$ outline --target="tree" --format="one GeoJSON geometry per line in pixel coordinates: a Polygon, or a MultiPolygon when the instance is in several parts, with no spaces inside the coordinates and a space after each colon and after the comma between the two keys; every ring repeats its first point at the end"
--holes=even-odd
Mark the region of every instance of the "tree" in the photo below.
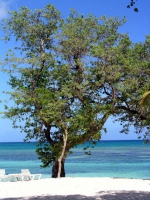
{"type": "Polygon", "coordinates": [[[104,124],[110,116],[114,116],[119,121],[125,124],[122,131],[127,133],[129,125],[133,124],[138,130],[143,124],[144,128],[143,120],[147,120],[146,113],[141,114],[139,107],[139,101],[143,91],[148,85],[147,73],[149,64],[148,57],[149,37],[144,44],[132,44],[127,34],[118,34],[118,27],[125,23],[125,19],[119,20],[117,18],[95,17],[90,14],[86,17],[78,14],[73,9],[68,17],[65,21],[60,17],[60,13],[51,5],[48,5],[41,10],[30,11],[27,7],[22,7],[19,12],[10,12],[10,18],[4,21],[3,28],[6,34],[4,40],[9,41],[13,35],[18,43],[14,51],[9,51],[3,64],[5,64],[4,70],[10,74],[9,86],[10,84],[14,92],[8,92],[15,104],[13,107],[4,106],[6,107],[5,117],[12,119],[14,128],[19,128],[27,134],[25,140],[36,139],[38,143],[37,151],[36,151],[43,163],[43,168],[53,164],[52,173],[52,177],[65,177],[65,171],[64,164],[67,156],[74,147],[89,140],[94,144],[96,139],[100,139],[101,131],[105,131],[104,124]],[[19,49],[19,54],[15,53],[19,49]],[[10,69],[6,66],[10,64],[10,69]]]}

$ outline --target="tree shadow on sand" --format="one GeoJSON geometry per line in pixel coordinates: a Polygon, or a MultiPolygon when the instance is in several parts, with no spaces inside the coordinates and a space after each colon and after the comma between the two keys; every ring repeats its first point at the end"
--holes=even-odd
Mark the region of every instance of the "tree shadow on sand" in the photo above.
{"type": "Polygon", "coordinates": [[[101,191],[95,196],[91,196],[75,195],[65,195],[67,196],[61,195],[52,195],[54,196],[48,195],[29,197],[7,198],[3,198],[3,200],[84,200],[120,200],[150,200],[150,192],[146,192],[140,191],[139,192],[133,191],[101,191]]]}
{"type": "Polygon", "coordinates": [[[97,196],[97,200],[150,200],[150,190],[149,192],[139,191],[140,192],[134,191],[103,191],[99,192],[97,196]]]}

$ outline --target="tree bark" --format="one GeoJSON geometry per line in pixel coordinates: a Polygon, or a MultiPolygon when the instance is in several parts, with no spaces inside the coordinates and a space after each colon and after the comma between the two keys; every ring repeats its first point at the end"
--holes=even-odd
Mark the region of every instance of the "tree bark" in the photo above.
{"type": "Polygon", "coordinates": [[[65,177],[65,171],[64,166],[66,155],[66,149],[68,134],[67,128],[65,126],[65,133],[63,135],[63,145],[61,154],[57,161],[55,161],[52,169],[52,178],[56,178],[65,177]]]}
{"type": "MultiPolygon", "coordinates": [[[[59,162],[60,161],[56,160],[53,165],[52,170],[52,178],[58,178],[59,163],[59,162]]],[[[61,170],[60,177],[65,177],[65,170],[64,166],[65,162],[65,159],[62,159],[61,162],[61,170]]]]}

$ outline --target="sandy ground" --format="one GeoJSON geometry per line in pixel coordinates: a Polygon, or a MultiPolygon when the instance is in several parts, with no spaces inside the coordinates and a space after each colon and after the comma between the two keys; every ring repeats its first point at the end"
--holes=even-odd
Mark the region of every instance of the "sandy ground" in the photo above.
{"type": "Polygon", "coordinates": [[[36,199],[45,200],[78,200],[82,199],[87,200],[150,200],[150,180],[132,179],[126,179],[104,178],[68,178],[54,179],[48,178],[50,179],[44,179],[31,181],[5,182],[0,182],[0,199],[9,200],[38,200],[36,199]]]}

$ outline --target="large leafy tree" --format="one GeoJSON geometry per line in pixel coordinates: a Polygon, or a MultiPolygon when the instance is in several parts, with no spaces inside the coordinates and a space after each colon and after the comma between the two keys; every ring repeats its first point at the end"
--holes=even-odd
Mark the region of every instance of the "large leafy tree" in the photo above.
{"type": "Polygon", "coordinates": [[[12,119],[14,128],[19,128],[26,133],[26,141],[35,138],[38,143],[37,152],[43,163],[43,168],[53,164],[52,173],[52,177],[65,177],[65,171],[64,164],[67,156],[74,147],[89,140],[92,142],[100,138],[100,131],[104,130],[104,124],[110,116],[114,116],[116,120],[125,123],[122,131],[127,133],[129,125],[133,125],[141,131],[141,127],[148,127],[147,121],[148,113],[141,113],[139,106],[139,101],[143,92],[148,88],[148,78],[147,78],[149,62],[148,58],[149,52],[149,37],[144,44],[132,44],[127,35],[118,33],[118,27],[125,23],[125,19],[119,21],[118,18],[111,18],[107,19],[106,17],[97,18],[91,15],[85,17],[72,10],[68,18],[64,20],[60,17],[60,13],[52,5],[48,5],[41,10],[32,11],[25,7],[21,7],[20,12],[10,12],[10,17],[2,24],[6,34],[4,40],[9,41],[13,35],[18,44],[13,51],[9,51],[4,62],[6,67],[4,68],[10,75],[9,83],[14,91],[10,93],[11,98],[15,103],[13,107],[6,107],[5,117],[12,119]],[[8,64],[11,66],[8,70],[8,64]]]}

